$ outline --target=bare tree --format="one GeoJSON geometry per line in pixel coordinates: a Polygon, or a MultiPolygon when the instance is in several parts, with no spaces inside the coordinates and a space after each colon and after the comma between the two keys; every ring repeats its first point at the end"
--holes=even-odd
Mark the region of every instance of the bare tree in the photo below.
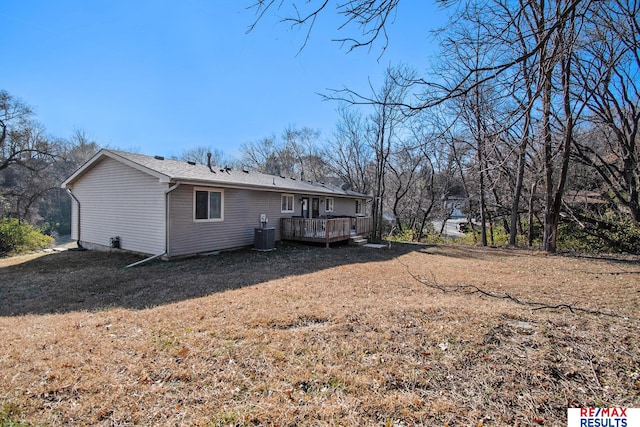
{"type": "MultiPolygon", "coordinates": [[[[378,121],[389,111],[411,114],[455,101],[461,110],[471,113],[466,117],[453,112],[451,122],[464,117],[466,132],[456,129],[450,144],[454,158],[460,159],[460,141],[472,142],[476,156],[473,170],[459,160],[459,171],[477,171],[477,199],[482,225],[486,215],[505,215],[508,207],[509,221],[504,220],[511,244],[516,244],[522,197],[529,191],[529,227],[542,216],[544,249],[553,253],[557,248],[558,230],[571,161],[575,159],[593,168],[617,200],[621,211],[628,210],[636,224],[640,210],[637,138],[639,90],[637,86],[638,54],[638,3],[630,0],[595,2],[591,0],[541,0],[525,1],[479,0],[464,2],[449,0],[441,4],[456,7],[451,22],[439,35],[449,67],[435,77],[418,78],[406,69],[398,69],[387,76],[406,93],[420,93],[417,97],[386,97],[379,91],[363,94],[344,88],[325,97],[352,105],[370,105],[377,109],[378,121]],[[587,107],[596,132],[614,137],[616,142],[607,146],[576,143],[576,133],[587,107]],[[499,92],[511,97],[509,103],[501,98],[498,110],[490,105],[499,92]],[[500,176],[507,177],[511,188],[505,189],[500,176]],[[495,118],[496,111],[505,111],[498,122],[495,118]]],[[[400,2],[355,0],[337,4],[333,12],[343,16],[343,32],[357,34],[337,38],[352,49],[370,46],[381,37],[386,44],[386,29],[400,2]]],[[[317,19],[323,14],[332,12],[329,1],[284,3],[266,0],[254,3],[258,22],[270,8],[284,12],[283,21],[306,30],[307,40],[317,19]]],[[[373,216],[378,216],[383,208],[385,163],[390,151],[386,131],[377,122],[376,151],[373,216]]],[[[469,190],[469,176],[462,175],[462,184],[469,190]]],[[[481,241],[486,242],[484,229],[481,241]]]]}
{"type": "Polygon", "coordinates": [[[419,151],[422,162],[418,169],[415,181],[416,189],[412,196],[415,207],[414,212],[417,228],[415,235],[417,241],[421,240],[427,227],[427,223],[432,220],[433,213],[438,210],[441,195],[449,191],[438,184],[451,182],[452,176],[455,172],[452,167],[453,163],[447,145],[441,134],[441,123],[433,112],[429,114],[417,114],[411,123],[410,130],[417,144],[415,148],[419,151]]]}
{"type": "Polygon", "coordinates": [[[374,155],[370,144],[368,144],[366,126],[362,116],[356,109],[343,108],[339,109],[340,119],[337,124],[334,136],[325,151],[325,156],[329,162],[330,170],[342,180],[348,189],[366,194],[371,191],[374,178],[371,173],[371,166],[374,162],[374,155]]]}
{"type": "MultiPolygon", "coordinates": [[[[514,41],[510,45],[515,58],[520,57],[524,58],[516,64],[512,84],[508,86],[508,92],[514,101],[512,126],[505,128],[504,140],[509,145],[508,141],[513,140],[518,141],[513,146],[516,153],[515,178],[513,182],[509,226],[509,243],[512,247],[517,245],[520,205],[525,183],[525,174],[527,167],[527,161],[533,130],[533,110],[538,98],[538,91],[536,77],[537,63],[534,57],[528,57],[528,52],[534,50],[538,42],[533,34],[537,34],[536,21],[531,14],[531,9],[522,7],[515,11],[510,9],[504,2],[505,6],[500,9],[503,15],[515,25],[509,26],[514,41]]],[[[506,160],[503,164],[507,164],[506,160]]]]}
{"type": "Polygon", "coordinates": [[[587,90],[582,94],[588,104],[589,116],[592,127],[589,133],[590,137],[576,140],[576,160],[591,167],[601,178],[623,211],[628,211],[632,219],[636,224],[640,223],[640,150],[638,144],[640,128],[640,84],[637,75],[640,64],[640,57],[637,53],[640,49],[640,4],[635,1],[620,0],[604,4],[593,17],[592,30],[585,42],[583,60],[577,63],[577,73],[580,80],[587,90]]]}
{"type": "Polygon", "coordinates": [[[242,156],[240,161],[243,166],[252,168],[264,173],[276,175],[280,175],[282,171],[282,166],[279,160],[279,149],[274,136],[242,144],[240,150],[242,156]]]}
{"type": "Polygon", "coordinates": [[[52,148],[44,134],[44,130],[42,126],[32,120],[33,112],[31,108],[20,100],[15,98],[4,90],[0,90],[0,172],[12,165],[18,165],[29,169],[40,167],[40,163],[33,160],[54,155],[52,148]]]}
{"type": "MultiPolygon", "coordinates": [[[[463,134],[469,135],[469,141],[473,141],[470,146],[476,154],[477,188],[481,234],[481,244],[487,247],[486,188],[486,141],[489,137],[487,120],[489,120],[490,98],[486,95],[490,92],[489,83],[480,84],[481,74],[477,72],[471,88],[466,96],[452,99],[455,106],[461,113],[453,116],[461,124],[457,126],[463,134]]],[[[466,19],[453,29],[458,37],[445,41],[445,64],[451,80],[463,79],[468,69],[480,69],[487,62],[493,60],[491,53],[495,51],[485,31],[490,30],[478,20],[478,11],[474,9],[472,3],[465,12],[466,19]]]]}
{"type": "Polygon", "coordinates": [[[63,151],[59,154],[66,162],[63,173],[62,178],[66,178],[69,174],[79,168],[95,154],[98,152],[100,148],[97,142],[90,137],[87,132],[81,129],[76,129],[67,142],[62,147],[63,151]]]}
{"type": "Polygon", "coordinates": [[[399,231],[403,232],[403,220],[409,220],[409,222],[415,222],[414,209],[411,203],[411,200],[407,200],[409,195],[417,192],[417,177],[420,171],[423,161],[420,150],[413,150],[409,147],[405,146],[393,153],[388,162],[388,168],[390,172],[388,180],[388,185],[392,191],[391,198],[392,211],[399,231]]]}
{"type": "Polygon", "coordinates": [[[240,164],[269,174],[292,177],[309,181],[323,182],[329,174],[329,169],[319,147],[320,132],[306,127],[300,129],[289,127],[283,131],[282,137],[279,141],[275,136],[243,144],[240,149],[242,156],[240,164]]]}
{"type": "Polygon", "coordinates": [[[401,126],[407,117],[402,110],[398,107],[408,95],[408,87],[398,83],[397,77],[402,73],[410,72],[404,67],[388,68],[385,80],[380,90],[373,92],[372,97],[377,100],[374,106],[374,112],[371,116],[370,121],[371,125],[370,129],[372,146],[375,156],[375,175],[372,212],[374,229],[373,239],[381,239],[383,234],[384,215],[386,191],[386,177],[389,157],[398,142],[398,133],[402,131],[401,126]]]}
{"type": "Polygon", "coordinates": [[[56,159],[59,153],[60,143],[49,136],[42,125],[34,120],[31,108],[2,89],[0,95],[0,215],[15,217],[19,219],[34,222],[41,218],[38,212],[38,204],[47,192],[59,184],[52,181],[47,170],[56,159]]]}
{"type": "Polygon", "coordinates": [[[291,164],[292,170],[300,179],[320,182],[325,180],[328,174],[328,170],[322,157],[322,154],[319,148],[320,131],[307,127],[298,129],[290,126],[284,130],[282,138],[284,142],[283,146],[280,151],[280,156],[283,162],[291,164]]]}
{"type": "Polygon", "coordinates": [[[227,159],[223,151],[216,148],[212,148],[211,146],[200,146],[194,148],[184,149],[180,156],[174,158],[178,160],[194,162],[197,164],[206,165],[210,163],[216,166],[229,166],[232,162],[227,159]],[[211,156],[209,161],[209,155],[211,156]]]}
{"type": "MultiPolygon", "coordinates": [[[[349,33],[352,26],[357,28],[354,35],[337,36],[334,41],[347,46],[349,51],[358,48],[371,46],[379,39],[383,39],[382,53],[388,46],[387,25],[392,20],[400,0],[355,0],[336,4],[334,12],[342,16],[344,20],[338,29],[349,33]]],[[[318,4],[310,1],[302,2],[294,2],[290,4],[273,0],[257,0],[251,7],[255,11],[256,19],[249,29],[249,33],[270,10],[276,9],[280,11],[284,10],[284,17],[280,20],[294,28],[299,28],[305,32],[305,39],[300,49],[304,49],[309,39],[314,26],[321,15],[329,9],[330,1],[322,0],[318,4]]]]}

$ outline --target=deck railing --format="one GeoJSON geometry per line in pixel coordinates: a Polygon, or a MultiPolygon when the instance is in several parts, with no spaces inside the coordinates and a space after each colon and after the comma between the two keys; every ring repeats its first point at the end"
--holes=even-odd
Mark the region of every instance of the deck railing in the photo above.
{"type": "Polygon", "coordinates": [[[370,235],[373,231],[373,217],[356,217],[353,218],[355,230],[355,233],[359,235],[370,235]]]}
{"type": "Polygon", "coordinates": [[[344,217],[342,218],[281,218],[281,238],[284,240],[295,240],[327,243],[327,247],[333,242],[347,240],[354,234],[359,235],[367,235],[371,233],[372,229],[372,217],[344,217]]]}

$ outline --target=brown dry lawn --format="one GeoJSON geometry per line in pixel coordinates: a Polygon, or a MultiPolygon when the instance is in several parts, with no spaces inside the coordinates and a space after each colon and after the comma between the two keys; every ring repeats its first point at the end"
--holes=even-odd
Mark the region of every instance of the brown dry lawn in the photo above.
{"type": "Polygon", "coordinates": [[[382,249],[337,246],[330,249],[287,244],[268,254],[243,250],[210,257],[152,263],[127,270],[122,267],[139,259],[131,254],[68,252],[0,260],[0,418],[31,425],[308,425],[463,426],[566,425],[566,408],[584,406],[640,407],[640,266],[638,257],[615,259],[556,255],[520,250],[398,244],[382,249]]]}

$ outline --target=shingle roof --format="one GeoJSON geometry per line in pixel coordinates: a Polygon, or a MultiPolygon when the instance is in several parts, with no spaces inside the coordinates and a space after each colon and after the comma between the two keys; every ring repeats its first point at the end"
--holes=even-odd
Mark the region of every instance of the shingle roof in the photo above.
{"type": "Polygon", "coordinates": [[[216,167],[212,167],[213,173],[208,166],[144,155],[112,150],[102,150],[65,181],[62,186],[66,188],[100,160],[107,157],[127,163],[141,170],[159,177],[168,182],[190,182],[216,186],[227,187],[257,188],[272,191],[281,191],[351,197],[368,197],[368,196],[332,185],[301,180],[288,177],[275,176],[261,173],[253,170],[247,171],[216,167]]]}

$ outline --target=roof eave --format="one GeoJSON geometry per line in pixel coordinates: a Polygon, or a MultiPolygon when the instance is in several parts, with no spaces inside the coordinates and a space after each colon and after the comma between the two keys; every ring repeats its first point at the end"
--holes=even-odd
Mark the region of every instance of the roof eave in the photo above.
{"type": "Polygon", "coordinates": [[[155,177],[162,183],[169,183],[172,181],[171,177],[146,167],[121,156],[114,152],[104,149],[103,148],[77,170],[61,184],[61,188],[66,189],[71,188],[73,183],[79,179],[83,175],[92,168],[104,158],[110,158],[118,161],[144,173],[146,173],[155,177]]]}
{"type": "Polygon", "coordinates": [[[173,177],[172,182],[188,185],[197,185],[211,187],[243,189],[248,189],[262,191],[285,193],[291,193],[315,195],[327,197],[358,198],[368,198],[371,196],[361,195],[357,195],[342,193],[337,193],[312,189],[290,188],[278,186],[276,183],[273,187],[266,185],[220,182],[209,180],[199,180],[191,178],[185,178],[173,177]]]}

